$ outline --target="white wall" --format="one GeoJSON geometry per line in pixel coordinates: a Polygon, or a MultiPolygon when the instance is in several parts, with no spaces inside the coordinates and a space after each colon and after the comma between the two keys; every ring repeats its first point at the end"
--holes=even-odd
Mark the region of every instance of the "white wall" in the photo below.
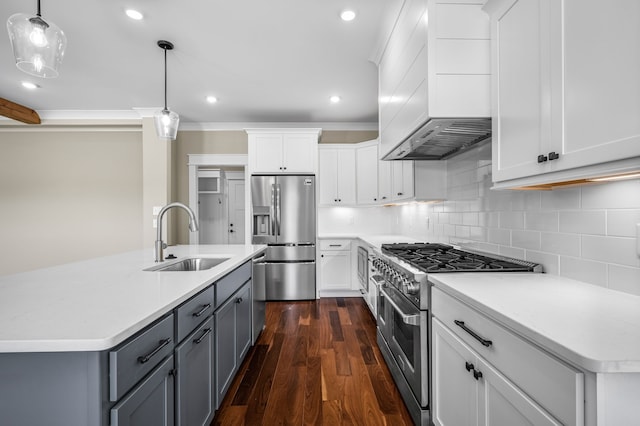
{"type": "Polygon", "coordinates": [[[439,204],[394,206],[396,220],[391,232],[403,234],[430,241],[448,242],[536,262],[542,264],[546,273],[559,275],[631,293],[640,295],[640,258],[636,252],[636,223],[640,223],[640,179],[544,191],[491,191],[491,150],[488,144],[448,160],[448,200],[439,204]]]}

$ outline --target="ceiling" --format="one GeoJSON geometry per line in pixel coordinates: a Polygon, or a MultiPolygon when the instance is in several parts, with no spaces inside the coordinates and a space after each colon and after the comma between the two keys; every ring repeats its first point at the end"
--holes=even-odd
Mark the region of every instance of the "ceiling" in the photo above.
{"type": "MultiPolygon", "coordinates": [[[[159,39],[172,41],[176,48],[168,53],[168,108],[180,114],[181,123],[275,122],[336,123],[368,123],[372,125],[377,122],[377,69],[372,60],[382,45],[384,16],[389,16],[390,0],[111,0],[42,0],[42,17],[57,24],[67,35],[68,43],[58,79],[43,79],[25,74],[16,68],[7,31],[0,33],[0,97],[34,109],[42,116],[73,116],[82,111],[95,114],[128,115],[161,108],[163,104],[163,51],[156,45],[159,39]],[[129,8],[140,10],[146,18],[135,22],[123,13],[129,8]],[[341,10],[354,9],[357,14],[355,21],[345,22],[339,18],[341,10]],[[20,85],[24,80],[39,84],[39,89],[29,91],[20,85]],[[214,95],[219,101],[213,105],[206,102],[206,95],[214,95]],[[329,101],[331,95],[341,96],[341,102],[334,104],[329,101]]],[[[0,17],[4,24],[13,13],[36,13],[36,0],[1,0],[0,17]]]]}

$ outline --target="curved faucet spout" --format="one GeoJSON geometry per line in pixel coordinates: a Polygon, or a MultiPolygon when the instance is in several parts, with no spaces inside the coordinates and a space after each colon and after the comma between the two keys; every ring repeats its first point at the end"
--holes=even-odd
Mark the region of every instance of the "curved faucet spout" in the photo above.
{"type": "Polygon", "coordinates": [[[189,216],[189,228],[191,232],[196,232],[198,229],[198,223],[194,213],[189,207],[182,203],[178,202],[174,202],[165,206],[159,211],[157,221],[157,238],[155,242],[155,262],[160,262],[164,261],[164,255],[163,251],[166,245],[162,240],[162,218],[166,211],[174,207],[178,207],[186,211],[189,216]]]}

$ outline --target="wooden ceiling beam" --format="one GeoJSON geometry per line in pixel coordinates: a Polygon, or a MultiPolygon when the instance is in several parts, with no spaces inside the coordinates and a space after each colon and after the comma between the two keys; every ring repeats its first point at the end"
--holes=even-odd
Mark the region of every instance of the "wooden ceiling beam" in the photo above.
{"type": "Polygon", "coordinates": [[[41,124],[41,120],[38,114],[35,110],[31,109],[0,97],[0,115],[28,124],[41,124]]]}

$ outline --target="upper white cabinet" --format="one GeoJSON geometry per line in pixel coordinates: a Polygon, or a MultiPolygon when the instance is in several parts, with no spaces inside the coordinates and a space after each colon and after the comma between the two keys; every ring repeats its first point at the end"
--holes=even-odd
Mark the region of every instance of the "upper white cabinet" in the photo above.
{"type": "Polygon", "coordinates": [[[361,205],[386,203],[391,201],[391,162],[378,160],[378,141],[360,143],[356,150],[357,188],[357,204],[361,205]]]}
{"type": "Polygon", "coordinates": [[[320,205],[352,205],[356,204],[356,151],[354,147],[349,145],[345,146],[328,146],[318,146],[319,166],[319,201],[320,205]]]}
{"type": "Polygon", "coordinates": [[[392,179],[392,201],[398,201],[410,199],[414,196],[414,161],[400,161],[396,160],[391,163],[392,179]]]}
{"type": "Polygon", "coordinates": [[[604,3],[594,0],[489,0],[484,8],[491,17],[493,89],[493,177],[497,188],[541,185],[618,173],[640,169],[640,38],[637,31],[640,26],[640,2],[617,0],[604,3]]]}
{"type": "Polygon", "coordinates": [[[490,117],[490,41],[489,18],[481,11],[484,0],[405,0],[394,23],[393,28],[379,61],[379,97],[380,157],[384,156],[414,131],[429,118],[472,117],[490,117]]]}
{"type": "Polygon", "coordinates": [[[251,174],[258,173],[283,174],[305,173],[316,174],[317,170],[317,147],[320,129],[247,129],[248,137],[249,168],[251,174]]]}

